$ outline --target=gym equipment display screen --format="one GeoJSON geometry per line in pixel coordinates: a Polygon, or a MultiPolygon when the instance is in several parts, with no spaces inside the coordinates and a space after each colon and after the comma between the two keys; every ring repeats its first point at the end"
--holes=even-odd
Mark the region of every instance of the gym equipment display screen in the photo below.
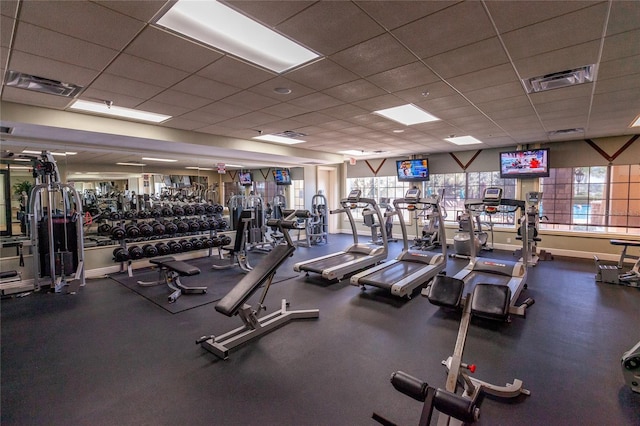
{"type": "Polygon", "coordinates": [[[239,180],[240,184],[244,186],[248,186],[252,185],[252,176],[250,172],[240,172],[239,175],[239,180]]]}
{"type": "Polygon", "coordinates": [[[291,181],[290,170],[286,168],[284,169],[275,169],[272,171],[276,185],[291,185],[291,181]]]}
{"type": "Polygon", "coordinates": [[[429,181],[429,176],[428,159],[412,159],[410,160],[400,160],[396,161],[397,176],[399,181],[429,181]]]}
{"type": "Polygon", "coordinates": [[[526,178],[549,177],[549,148],[537,149],[517,151],[500,152],[500,172],[501,178],[526,178]]]}

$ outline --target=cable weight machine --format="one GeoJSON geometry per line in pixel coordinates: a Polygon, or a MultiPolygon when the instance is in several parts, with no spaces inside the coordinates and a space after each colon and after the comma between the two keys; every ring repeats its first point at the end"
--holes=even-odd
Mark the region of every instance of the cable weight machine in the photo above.
{"type": "Polygon", "coordinates": [[[34,289],[39,290],[45,285],[57,292],[65,291],[72,294],[76,293],[80,287],[85,285],[82,199],[73,186],[61,182],[59,171],[55,160],[50,152],[43,150],[39,157],[33,159],[33,174],[37,184],[32,188],[29,198],[30,237],[33,248],[34,289]],[[62,211],[58,211],[55,207],[59,202],[62,206],[62,211]],[[49,277],[49,284],[44,284],[44,277],[49,277]],[[74,276],[71,280],[67,281],[67,276],[74,276]]]}

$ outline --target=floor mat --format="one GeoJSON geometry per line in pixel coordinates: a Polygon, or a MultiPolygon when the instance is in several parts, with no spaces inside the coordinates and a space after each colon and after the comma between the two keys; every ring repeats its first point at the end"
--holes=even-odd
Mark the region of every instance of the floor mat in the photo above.
{"type": "MultiPolygon", "coordinates": [[[[181,282],[186,286],[207,286],[207,292],[203,294],[184,294],[173,303],[168,303],[168,297],[172,290],[165,284],[147,287],[138,285],[138,281],[155,281],[160,277],[157,269],[147,268],[134,271],[133,277],[120,273],[114,274],[109,277],[141,296],[173,314],[195,308],[215,302],[222,298],[246,275],[238,268],[219,270],[212,269],[212,264],[216,262],[211,258],[201,258],[186,261],[186,262],[201,269],[201,273],[197,275],[188,277],[181,277],[181,282]]],[[[276,273],[272,285],[298,276],[293,274],[287,274],[284,270],[276,273]]]]}

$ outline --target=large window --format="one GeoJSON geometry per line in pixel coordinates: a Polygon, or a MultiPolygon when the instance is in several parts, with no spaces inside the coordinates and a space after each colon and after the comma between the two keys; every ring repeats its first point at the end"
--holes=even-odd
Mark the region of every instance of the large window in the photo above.
{"type": "Polygon", "coordinates": [[[543,194],[540,210],[543,217],[542,226],[546,229],[573,230],[595,232],[627,233],[640,234],[640,165],[621,165],[619,166],[601,166],[551,169],[550,176],[541,180],[541,190],[543,194]]]}

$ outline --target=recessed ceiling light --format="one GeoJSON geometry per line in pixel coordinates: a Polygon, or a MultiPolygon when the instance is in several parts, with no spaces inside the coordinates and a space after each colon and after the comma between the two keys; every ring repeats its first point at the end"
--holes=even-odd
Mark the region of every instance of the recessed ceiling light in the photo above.
{"type": "Polygon", "coordinates": [[[142,163],[124,162],[119,162],[115,164],[117,165],[128,166],[146,166],[146,164],[142,163]]]}
{"type": "Polygon", "coordinates": [[[458,136],[460,137],[455,137],[445,138],[445,140],[457,145],[466,145],[479,144],[483,143],[479,140],[471,136],[458,136]]]}
{"type": "Polygon", "coordinates": [[[280,94],[289,94],[293,91],[291,89],[283,87],[278,87],[274,89],[274,92],[280,94]]]}
{"type": "Polygon", "coordinates": [[[411,125],[439,120],[440,119],[411,104],[408,104],[400,106],[376,111],[374,113],[408,126],[411,125]]]}
{"type": "Polygon", "coordinates": [[[122,107],[114,106],[109,102],[93,102],[81,100],[76,100],[70,107],[70,109],[104,115],[112,116],[156,123],[162,122],[172,117],[171,116],[150,112],[122,107]]]}
{"type": "MultiPolygon", "coordinates": [[[[56,156],[60,156],[75,155],[78,153],[74,152],[50,152],[50,154],[56,156]]],[[[25,154],[31,154],[38,155],[42,154],[43,151],[29,150],[23,150],[22,153],[25,154]]]]}
{"type": "Polygon", "coordinates": [[[184,167],[187,169],[203,171],[210,171],[214,169],[212,168],[200,167],[194,166],[193,166],[184,167]]]}
{"type": "Polygon", "coordinates": [[[631,125],[630,127],[640,127],[640,114],[634,121],[631,125]]]}
{"type": "Polygon", "coordinates": [[[320,57],[316,53],[225,5],[216,1],[191,1],[179,0],[155,23],[163,27],[224,51],[275,72],[281,73],[320,57]]]}
{"type": "Polygon", "coordinates": [[[289,137],[278,136],[270,134],[271,135],[261,135],[252,138],[258,140],[278,143],[291,145],[305,142],[307,141],[297,139],[293,139],[289,137]]]}
{"type": "Polygon", "coordinates": [[[165,162],[177,162],[177,160],[173,159],[167,159],[148,157],[142,157],[142,160],[150,161],[165,162]]]}
{"type": "Polygon", "coordinates": [[[225,167],[231,167],[244,168],[244,166],[242,165],[229,164],[225,164],[225,167]]]}
{"type": "Polygon", "coordinates": [[[392,133],[402,133],[405,131],[402,129],[397,129],[392,131],[394,132],[392,133]]]}

